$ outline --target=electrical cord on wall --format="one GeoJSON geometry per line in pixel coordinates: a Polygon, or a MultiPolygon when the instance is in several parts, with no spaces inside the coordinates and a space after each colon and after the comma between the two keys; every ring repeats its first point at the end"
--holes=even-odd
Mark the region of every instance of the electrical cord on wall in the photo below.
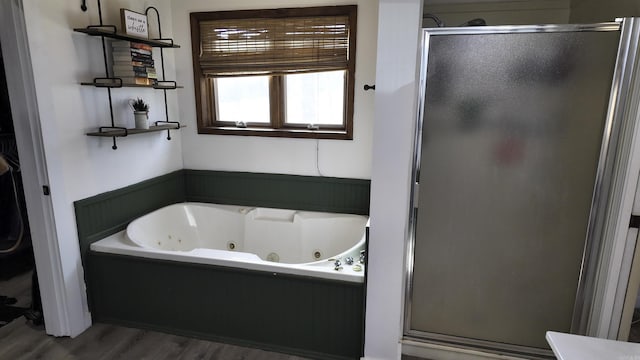
{"type": "Polygon", "coordinates": [[[18,190],[17,190],[15,174],[14,170],[9,165],[8,170],[8,174],[4,176],[9,176],[12,183],[12,188],[14,196],[16,203],[16,207],[18,214],[18,218],[20,222],[20,228],[17,240],[15,242],[12,246],[6,249],[0,249],[0,254],[6,254],[14,252],[21,244],[24,236],[24,221],[22,217],[21,209],[18,198],[18,190]]]}
{"type": "Polygon", "coordinates": [[[319,165],[319,139],[316,139],[316,169],[318,173],[319,176],[324,176],[320,170],[319,165]]]}
{"type": "Polygon", "coordinates": [[[4,169],[4,171],[0,171],[3,175],[9,177],[8,181],[11,181],[11,189],[13,193],[19,220],[20,222],[20,229],[17,240],[15,242],[11,247],[4,249],[0,249],[0,254],[6,254],[14,252],[21,244],[23,240],[25,231],[24,224],[24,220],[22,216],[22,212],[19,199],[19,194],[17,186],[17,176],[20,176],[21,171],[19,158],[18,157],[17,146],[14,135],[4,135],[0,137],[0,168],[4,169]]]}

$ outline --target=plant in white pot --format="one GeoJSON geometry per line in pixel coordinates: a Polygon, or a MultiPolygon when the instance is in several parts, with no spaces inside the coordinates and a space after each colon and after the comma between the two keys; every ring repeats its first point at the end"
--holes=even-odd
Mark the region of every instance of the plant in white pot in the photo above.
{"type": "Polygon", "coordinates": [[[137,129],[148,129],[149,127],[148,114],[149,110],[149,106],[141,97],[136,99],[131,99],[129,102],[130,107],[134,110],[135,127],[137,129]]]}

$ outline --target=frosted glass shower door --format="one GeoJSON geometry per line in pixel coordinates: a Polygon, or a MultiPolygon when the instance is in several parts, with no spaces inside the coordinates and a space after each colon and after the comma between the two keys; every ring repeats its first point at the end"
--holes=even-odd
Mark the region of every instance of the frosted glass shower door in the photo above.
{"type": "Polygon", "coordinates": [[[409,332],[535,348],[546,348],[545,331],[550,330],[565,332],[570,330],[580,272],[620,33],[616,31],[583,31],[579,32],[529,32],[431,35],[428,40],[421,146],[419,150],[418,194],[409,320],[409,332]]]}

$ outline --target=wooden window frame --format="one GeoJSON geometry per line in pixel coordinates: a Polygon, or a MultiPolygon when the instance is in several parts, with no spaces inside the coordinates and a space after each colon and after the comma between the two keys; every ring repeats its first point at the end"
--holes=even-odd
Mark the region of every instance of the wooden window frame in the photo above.
{"type": "Polygon", "coordinates": [[[194,81],[196,104],[198,134],[259,136],[301,138],[334,139],[353,140],[353,119],[354,105],[357,10],[357,5],[333,6],[260,10],[219,11],[213,12],[195,12],[190,14],[194,81]],[[306,17],[311,16],[349,16],[349,38],[347,67],[341,70],[345,71],[343,112],[344,126],[319,125],[319,129],[308,129],[304,124],[285,124],[284,118],[286,93],[284,75],[271,75],[270,84],[270,113],[271,123],[262,125],[249,123],[243,129],[228,122],[221,122],[216,120],[215,80],[204,75],[199,62],[200,38],[200,21],[227,19],[244,19],[306,17]]]}

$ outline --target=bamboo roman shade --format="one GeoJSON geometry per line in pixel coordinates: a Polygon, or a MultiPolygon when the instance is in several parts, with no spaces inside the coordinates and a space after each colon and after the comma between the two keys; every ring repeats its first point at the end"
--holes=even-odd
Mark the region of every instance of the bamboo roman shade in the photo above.
{"type": "Polygon", "coordinates": [[[200,40],[199,66],[204,76],[218,76],[248,74],[273,74],[344,69],[348,68],[350,27],[348,15],[331,15],[326,16],[232,19],[206,20],[199,22],[200,40]]]}

